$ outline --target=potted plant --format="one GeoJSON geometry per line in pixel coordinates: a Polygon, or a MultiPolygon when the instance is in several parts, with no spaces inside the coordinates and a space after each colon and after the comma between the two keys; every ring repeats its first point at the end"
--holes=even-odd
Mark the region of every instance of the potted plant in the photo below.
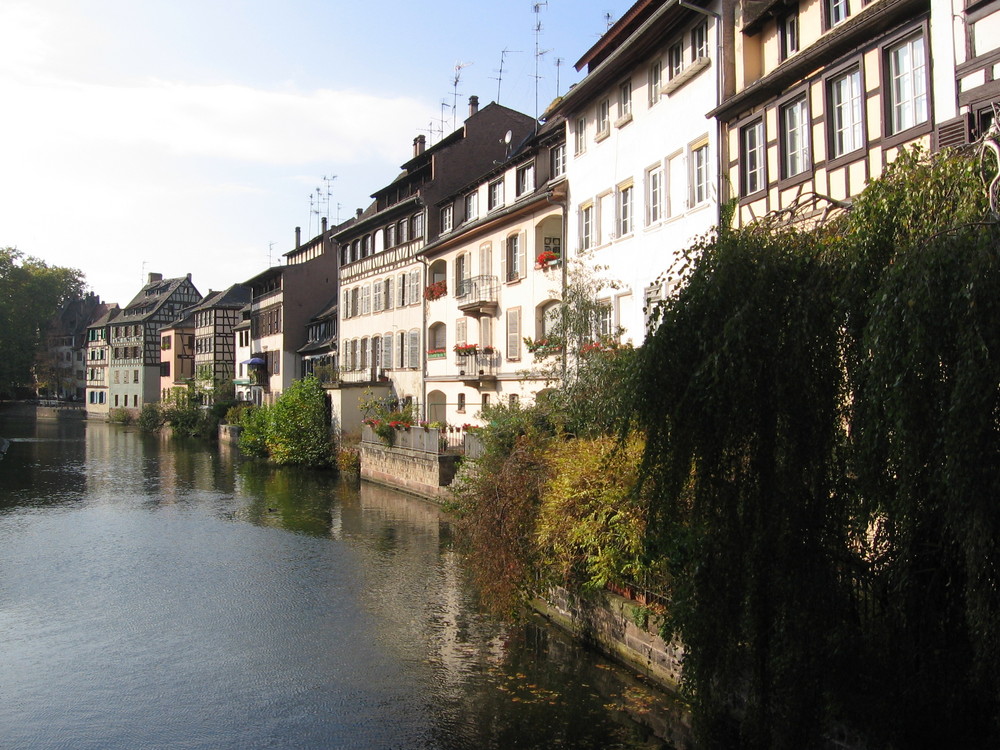
{"type": "Polygon", "coordinates": [[[552,250],[543,250],[536,258],[536,268],[543,268],[556,265],[558,263],[560,256],[552,250]]]}
{"type": "Polygon", "coordinates": [[[424,289],[424,296],[425,300],[432,301],[439,299],[447,294],[447,285],[446,281],[442,280],[440,281],[432,282],[424,289]]]}
{"type": "Polygon", "coordinates": [[[475,356],[478,352],[478,344],[456,344],[454,347],[454,352],[460,356],[475,356]]]}

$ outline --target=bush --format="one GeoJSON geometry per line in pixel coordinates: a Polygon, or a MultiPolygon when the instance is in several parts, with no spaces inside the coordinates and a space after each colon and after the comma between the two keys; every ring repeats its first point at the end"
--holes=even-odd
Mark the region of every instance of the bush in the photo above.
{"type": "Polygon", "coordinates": [[[247,455],[255,457],[264,457],[268,456],[267,445],[267,440],[269,429],[269,413],[270,407],[264,405],[257,407],[251,407],[243,410],[240,423],[242,428],[239,439],[239,449],[247,455]]]}
{"type": "Polygon", "coordinates": [[[108,418],[110,422],[125,425],[129,425],[133,423],[135,418],[133,414],[129,409],[123,408],[118,408],[109,410],[109,416],[108,418]]]}
{"type": "Polygon", "coordinates": [[[270,410],[267,441],[267,450],[272,460],[279,464],[296,464],[316,467],[329,466],[332,458],[331,437],[327,412],[325,391],[313,375],[295,382],[281,396],[270,410]]]}
{"type": "Polygon", "coordinates": [[[137,423],[140,430],[144,432],[156,432],[164,425],[164,416],[158,404],[152,403],[148,403],[143,405],[138,418],[137,423]]]}

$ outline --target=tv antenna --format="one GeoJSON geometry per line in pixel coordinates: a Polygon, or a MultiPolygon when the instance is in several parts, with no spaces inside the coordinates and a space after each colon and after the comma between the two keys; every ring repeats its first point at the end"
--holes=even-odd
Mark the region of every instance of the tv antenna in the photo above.
{"type": "Polygon", "coordinates": [[[614,17],[611,11],[605,11],[604,18],[606,25],[605,34],[613,26],[614,22],[614,17]]]}
{"type": "Polygon", "coordinates": [[[554,64],[556,68],[556,97],[558,98],[561,94],[560,77],[561,67],[564,61],[564,58],[558,57],[555,60],[554,64]]]}
{"type": "Polygon", "coordinates": [[[272,263],[272,251],[275,244],[273,241],[268,243],[268,267],[271,267],[272,263]]]}
{"type": "Polygon", "coordinates": [[[453,81],[453,103],[452,105],[453,121],[452,127],[454,131],[457,127],[456,115],[457,111],[458,87],[460,81],[462,69],[471,66],[473,62],[462,62],[460,61],[455,63],[454,72],[455,70],[453,81]]]}
{"type": "Polygon", "coordinates": [[[541,58],[551,50],[540,50],[539,41],[540,35],[543,28],[540,18],[541,7],[549,5],[547,0],[540,2],[533,3],[533,11],[536,17],[534,28],[535,65],[534,78],[535,79],[534,92],[535,103],[534,116],[537,124],[539,113],[538,99],[539,83],[541,76],[539,73],[539,62],[541,58]]]}
{"type": "Polygon", "coordinates": [[[497,96],[496,101],[499,105],[501,101],[500,94],[501,96],[501,88],[506,55],[515,52],[521,52],[516,50],[511,50],[504,48],[501,53],[499,70],[494,71],[498,73],[497,77],[494,79],[498,81],[497,96]]]}

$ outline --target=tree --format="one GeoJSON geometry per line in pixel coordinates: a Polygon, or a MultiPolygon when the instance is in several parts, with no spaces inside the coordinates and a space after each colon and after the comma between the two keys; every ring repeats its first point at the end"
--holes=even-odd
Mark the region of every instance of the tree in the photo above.
{"type": "Polygon", "coordinates": [[[33,383],[32,369],[40,346],[43,342],[44,327],[66,302],[82,293],[84,282],[81,272],[75,269],[51,266],[16,249],[7,247],[0,249],[0,352],[4,353],[0,361],[0,393],[12,394],[19,388],[29,386],[33,383]]]}

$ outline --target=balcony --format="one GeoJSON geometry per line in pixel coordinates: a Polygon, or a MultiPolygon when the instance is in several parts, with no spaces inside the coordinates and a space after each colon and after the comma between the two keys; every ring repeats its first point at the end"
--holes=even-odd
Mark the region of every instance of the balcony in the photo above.
{"type": "Polygon", "coordinates": [[[467,385],[475,387],[482,387],[483,385],[495,383],[500,370],[501,354],[490,347],[488,351],[480,351],[473,354],[456,356],[456,364],[459,369],[459,379],[467,385]]]}
{"type": "Polygon", "coordinates": [[[499,284],[496,276],[475,276],[461,281],[456,292],[456,300],[461,311],[475,315],[494,314],[498,309],[498,294],[499,284]]]}

